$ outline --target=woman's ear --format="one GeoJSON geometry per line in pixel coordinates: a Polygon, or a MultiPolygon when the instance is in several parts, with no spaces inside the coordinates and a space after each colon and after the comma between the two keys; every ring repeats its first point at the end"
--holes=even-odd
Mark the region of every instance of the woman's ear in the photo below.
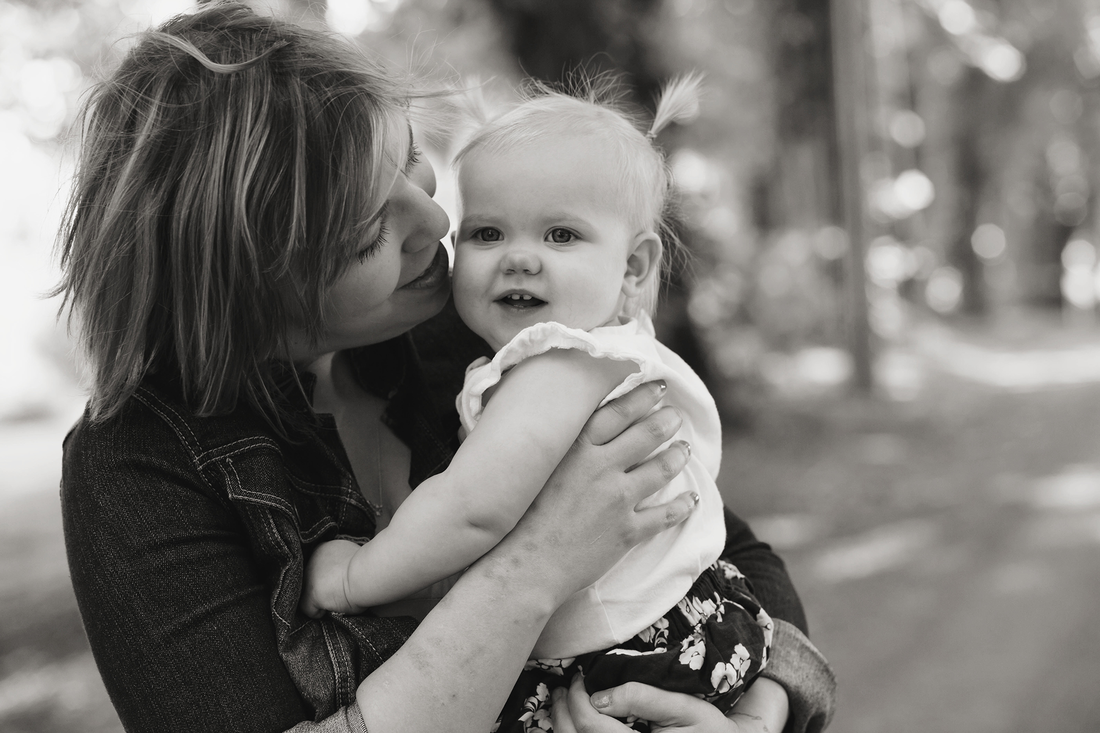
{"type": "Polygon", "coordinates": [[[622,293],[628,298],[636,298],[655,274],[655,270],[659,267],[662,253],[662,243],[660,237],[654,232],[649,231],[638,234],[631,245],[631,249],[627,260],[622,289],[622,293]]]}

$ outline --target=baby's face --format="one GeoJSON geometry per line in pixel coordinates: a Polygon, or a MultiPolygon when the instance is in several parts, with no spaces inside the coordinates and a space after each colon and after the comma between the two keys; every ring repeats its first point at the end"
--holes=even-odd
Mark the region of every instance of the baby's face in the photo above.
{"type": "Polygon", "coordinates": [[[458,178],[459,222],[455,240],[453,289],[456,305],[463,320],[495,349],[499,349],[525,327],[553,320],[571,327],[587,330],[613,322],[621,312],[628,259],[635,234],[624,215],[615,175],[614,159],[599,142],[576,136],[553,136],[503,152],[479,150],[463,161],[458,178]]]}

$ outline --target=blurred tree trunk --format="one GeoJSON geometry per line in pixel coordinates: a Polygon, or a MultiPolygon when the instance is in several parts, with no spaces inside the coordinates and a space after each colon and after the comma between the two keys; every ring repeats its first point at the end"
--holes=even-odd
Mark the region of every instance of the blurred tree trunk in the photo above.
{"type": "Polygon", "coordinates": [[[786,226],[818,226],[843,221],[842,197],[836,183],[839,179],[834,75],[832,65],[833,39],[830,20],[830,0],[778,0],[773,18],[774,58],[777,95],[776,158],[771,175],[772,201],[759,222],[765,230],[786,226]],[[802,194],[782,195],[777,192],[801,186],[802,194]]]}
{"type": "Polygon", "coordinates": [[[556,0],[552,2],[534,2],[530,0],[489,0],[489,4],[497,16],[510,42],[511,49],[524,73],[532,77],[554,83],[565,82],[572,71],[582,69],[592,72],[621,72],[628,86],[624,89],[634,101],[647,105],[667,72],[659,66],[645,30],[646,24],[662,6],[662,0],[556,0]]]}
{"type": "Polygon", "coordinates": [[[963,279],[963,293],[960,311],[965,315],[982,316],[987,314],[988,308],[983,272],[983,266],[972,245],[971,238],[979,223],[980,208],[989,178],[983,156],[983,116],[979,110],[989,108],[978,101],[988,97],[989,86],[993,83],[985,73],[971,66],[967,66],[955,91],[955,100],[952,106],[954,117],[955,193],[953,203],[952,230],[949,234],[948,262],[958,269],[963,279]]]}
{"type": "Polygon", "coordinates": [[[860,393],[869,394],[872,390],[871,348],[865,264],[866,222],[864,208],[865,195],[862,178],[862,163],[867,149],[868,81],[865,71],[869,62],[866,51],[867,45],[866,16],[863,0],[834,0],[831,4],[832,52],[835,86],[834,97],[837,141],[840,161],[838,178],[843,210],[843,228],[848,232],[848,251],[846,259],[846,318],[848,345],[853,362],[853,387],[860,393]]]}
{"type": "Polygon", "coordinates": [[[853,357],[855,388],[869,392],[871,384],[869,333],[863,269],[863,190],[859,174],[865,135],[866,100],[862,53],[864,46],[863,16],[856,4],[863,0],[777,0],[773,18],[774,60],[777,94],[777,140],[774,164],[756,187],[755,224],[762,232],[794,227],[810,233],[828,224],[839,224],[849,233],[849,257],[831,264],[828,273],[837,288],[848,293],[844,316],[846,333],[836,335],[853,357]]]}

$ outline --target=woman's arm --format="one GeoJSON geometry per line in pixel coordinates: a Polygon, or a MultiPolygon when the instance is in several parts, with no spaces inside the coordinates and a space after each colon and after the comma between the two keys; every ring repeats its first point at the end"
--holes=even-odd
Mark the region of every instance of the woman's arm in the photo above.
{"type": "Polygon", "coordinates": [[[477,426],[464,441],[447,470],[424,481],[398,508],[389,524],[369,542],[357,548],[343,542],[320,547],[310,562],[310,576],[302,609],[311,614],[315,606],[352,613],[406,597],[436,581],[462,571],[499,542],[514,527],[571,446],[587,420],[606,395],[638,367],[632,362],[597,359],[577,350],[555,349],[524,360],[505,374],[486,406],[477,426]]]}
{"type": "Polygon", "coordinates": [[[513,532],[472,566],[397,653],[359,687],[358,700],[371,732],[442,730],[483,732],[491,727],[547,618],[565,598],[602,575],[634,544],[682,521],[695,503],[686,495],[669,504],[636,511],[638,502],[671,480],[687,462],[686,451],[675,445],[629,470],[677,431],[680,421],[673,410],[663,408],[613,439],[609,439],[657,403],[658,391],[649,384],[598,410],[513,532]]]}
{"type": "Polygon", "coordinates": [[[765,543],[757,539],[748,524],[726,508],[727,543],[721,557],[737,566],[747,577],[757,598],[775,622],[773,645],[768,664],[760,676],[778,684],[786,693],[786,701],[772,695],[761,704],[771,704],[773,712],[780,706],[789,710],[783,730],[787,733],[803,733],[823,730],[831,719],[836,703],[836,680],[828,662],[808,638],[808,626],[803,607],[782,559],[765,543]]]}
{"type": "MultiPolygon", "coordinates": [[[[63,517],[72,578],[89,641],[114,706],[129,732],[188,733],[201,730],[284,731],[316,717],[278,650],[271,588],[235,511],[195,479],[192,460],[166,430],[119,431],[89,439],[85,425],[68,439],[62,490],[63,517]]],[[[468,573],[416,633],[409,619],[371,619],[368,649],[390,659],[360,687],[358,698],[371,730],[483,732],[489,728],[547,616],[561,599],[599,576],[633,544],[684,519],[693,507],[689,498],[635,513],[634,506],[681,470],[687,455],[675,446],[628,475],[623,467],[645,456],[677,431],[680,422],[672,410],[661,410],[613,441],[608,438],[649,410],[659,399],[654,387],[645,387],[598,411],[521,524],[468,573]],[[546,552],[561,553],[564,564],[539,562],[546,552]],[[591,491],[596,482],[610,491],[591,491]]],[[[321,636],[330,641],[352,634],[351,624],[331,618],[294,621],[292,641],[321,636]]],[[[300,645],[289,651],[309,655],[294,662],[323,676],[332,673],[323,647],[300,645]]],[[[338,730],[357,716],[351,707],[325,720],[321,730],[338,730]]],[[[363,659],[344,659],[365,673],[371,669],[363,659]]]]}
{"type": "Polygon", "coordinates": [[[754,593],[761,605],[773,619],[781,619],[795,626],[804,634],[808,634],[807,622],[801,601],[788,573],[784,562],[767,543],[758,540],[747,523],[736,515],[727,507],[724,511],[726,531],[726,543],[721,558],[737,566],[748,579],[754,593]]]}
{"type": "Polygon", "coordinates": [[[588,696],[581,687],[555,702],[555,731],[563,718],[562,733],[598,733],[626,733],[627,729],[615,719],[632,715],[649,720],[668,722],[675,730],[713,733],[819,733],[828,725],[836,704],[836,681],[829,664],[805,635],[806,621],[802,606],[783,562],[766,543],[759,541],[745,522],[726,509],[727,540],[722,558],[736,565],[748,577],[758,599],[773,618],[775,629],[768,665],[726,718],[712,706],[696,698],[644,685],[632,683],[588,696]],[[593,702],[607,702],[596,707],[593,702]]]}
{"type": "Polygon", "coordinates": [[[83,423],[66,441],[61,501],[69,569],[87,637],[110,698],[126,730],[132,733],[192,733],[196,731],[231,730],[241,733],[281,731],[314,717],[279,656],[272,614],[271,592],[238,518],[187,470],[194,462],[164,430],[91,430],[83,423]]]}

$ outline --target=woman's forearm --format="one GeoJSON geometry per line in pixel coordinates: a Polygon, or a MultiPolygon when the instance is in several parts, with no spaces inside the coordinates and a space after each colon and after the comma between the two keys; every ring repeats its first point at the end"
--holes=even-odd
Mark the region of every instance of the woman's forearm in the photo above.
{"type": "Polygon", "coordinates": [[[463,570],[488,551],[511,531],[554,471],[601,400],[634,366],[606,359],[595,360],[583,352],[557,349],[525,360],[505,374],[477,424],[458,451],[447,470],[424,481],[396,510],[389,524],[354,555],[348,572],[348,597],[356,607],[365,608],[395,601],[463,570]]]}
{"type": "Polygon", "coordinates": [[[818,733],[831,717],[835,702],[835,678],[827,662],[807,638],[807,624],[803,607],[783,562],[766,543],[759,541],[745,522],[726,509],[727,542],[722,557],[738,566],[739,570],[746,575],[758,600],[775,622],[772,650],[761,678],[746,694],[748,709],[762,718],[776,714],[784,707],[786,722],[782,729],[786,733],[818,733]],[[773,683],[784,690],[783,701],[774,695],[763,694],[769,687],[774,691],[773,683]],[[759,682],[766,683],[759,694],[748,696],[759,682]]]}
{"type": "Polygon", "coordinates": [[[763,677],[754,681],[752,685],[726,716],[735,720],[740,716],[759,722],[768,733],[781,733],[788,719],[789,713],[789,699],[785,689],[778,683],[763,677]]]}
{"type": "Polygon", "coordinates": [[[370,731],[467,731],[482,733],[491,727],[548,618],[568,596],[598,579],[634,545],[682,521],[695,507],[690,495],[682,495],[667,504],[636,510],[639,503],[677,475],[687,461],[688,451],[677,443],[647,459],[654,448],[670,438],[681,425],[675,411],[660,409],[630,428],[625,427],[652,408],[663,391],[659,385],[645,385],[596,412],[513,532],[472,566],[414,632],[401,648],[360,685],[356,696],[370,731]]]}
{"type": "Polygon", "coordinates": [[[425,619],[401,649],[361,684],[356,697],[371,733],[438,731],[483,733],[491,728],[547,619],[568,593],[555,590],[552,583],[532,581],[539,577],[536,551],[506,551],[488,555],[471,567],[425,619]]]}

